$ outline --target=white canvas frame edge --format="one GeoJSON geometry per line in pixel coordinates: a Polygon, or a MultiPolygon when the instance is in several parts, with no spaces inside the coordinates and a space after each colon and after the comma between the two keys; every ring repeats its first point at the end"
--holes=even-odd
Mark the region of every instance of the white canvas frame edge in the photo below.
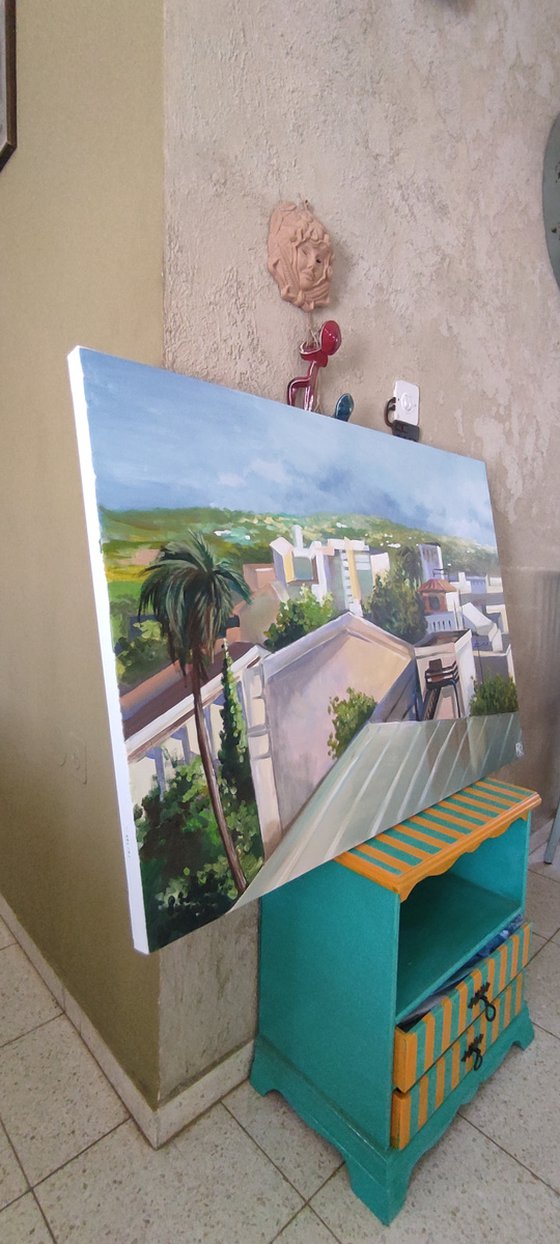
{"type": "Polygon", "coordinates": [[[81,347],[76,347],[67,357],[73,405],[91,570],[109,724],[119,815],[123,844],[133,942],[135,949],[144,954],[149,953],[143,893],[129,776],[128,761],[122,726],[119,694],[110,623],[110,600],[101,547],[101,533],[97,503],[96,482],[88,421],[81,347]]]}

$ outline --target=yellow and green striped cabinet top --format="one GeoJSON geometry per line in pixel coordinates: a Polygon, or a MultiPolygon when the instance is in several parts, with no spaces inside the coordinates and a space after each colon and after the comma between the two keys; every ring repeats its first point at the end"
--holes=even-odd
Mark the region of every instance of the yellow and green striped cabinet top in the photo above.
{"type": "Polygon", "coordinates": [[[477,782],[384,832],[367,842],[336,857],[339,864],[398,894],[404,902],[415,886],[426,877],[441,874],[465,853],[475,851],[479,845],[490,838],[503,834],[510,826],[514,817],[527,819],[530,810],[540,803],[539,796],[530,791],[491,779],[477,782]]]}

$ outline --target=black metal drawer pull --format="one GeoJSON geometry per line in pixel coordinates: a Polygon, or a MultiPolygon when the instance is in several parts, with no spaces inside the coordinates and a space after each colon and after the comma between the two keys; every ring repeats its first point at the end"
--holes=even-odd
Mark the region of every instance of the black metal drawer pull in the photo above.
{"type": "Polygon", "coordinates": [[[487,982],[478,989],[468,1003],[470,1010],[479,1002],[483,1004],[485,1016],[488,1022],[492,1022],[496,1016],[496,1006],[488,1000],[487,994],[490,987],[490,982],[487,982]]]}
{"type": "Polygon", "coordinates": [[[482,1034],[475,1037],[462,1056],[462,1061],[466,1062],[470,1057],[474,1057],[473,1070],[476,1071],[480,1069],[483,1061],[483,1055],[480,1048],[483,1038],[482,1034]]]}

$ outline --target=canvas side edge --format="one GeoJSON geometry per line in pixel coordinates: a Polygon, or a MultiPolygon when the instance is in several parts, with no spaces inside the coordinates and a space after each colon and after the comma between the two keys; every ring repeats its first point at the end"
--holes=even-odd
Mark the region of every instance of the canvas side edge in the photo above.
{"type": "Polygon", "coordinates": [[[103,673],[119,814],[123,844],[133,942],[135,949],[146,955],[149,951],[142,885],[129,780],[128,761],[122,727],[119,696],[110,624],[110,601],[101,548],[101,534],[97,504],[96,483],[87,412],[87,404],[81,347],[77,347],[67,356],[73,405],[92,580],[103,673]]]}

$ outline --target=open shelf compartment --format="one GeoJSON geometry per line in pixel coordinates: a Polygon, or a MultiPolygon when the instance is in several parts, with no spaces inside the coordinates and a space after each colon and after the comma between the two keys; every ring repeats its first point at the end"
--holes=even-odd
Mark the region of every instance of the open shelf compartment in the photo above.
{"type": "Polygon", "coordinates": [[[397,980],[396,1023],[401,1022],[423,999],[437,990],[483,946],[506,926],[522,909],[518,896],[497,894],[457,875],[451,871],[444,876],[429,878],[416,888],[401,909],[397,980]]]}
{"type": "Polygon", "coordinates": [[[516,818],[503,832],[482,842],[474,853],[466,850],[444,874],[429,877],[419,883],[400,906],[396,1004],[396,1023],[400,1023],[429,995],[439,989],[488,942],[510,924],[524,909],[526,882],[526,826],[523,818],[516,818]]]}

